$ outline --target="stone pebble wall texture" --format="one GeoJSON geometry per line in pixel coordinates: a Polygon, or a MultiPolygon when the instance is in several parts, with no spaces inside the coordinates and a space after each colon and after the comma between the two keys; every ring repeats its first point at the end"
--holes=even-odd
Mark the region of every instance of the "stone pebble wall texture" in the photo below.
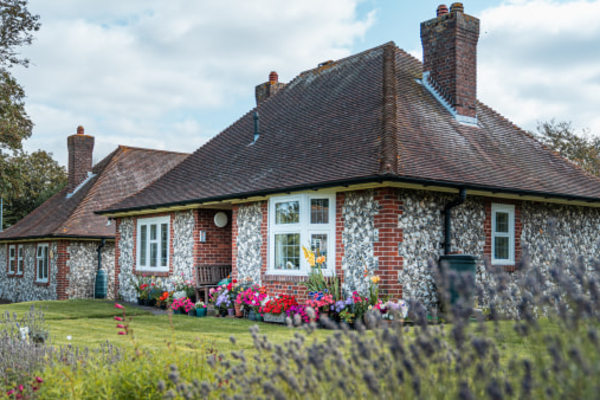
{"type": "MultiPolygon", "coordinates": [[[[445,205],[457,196],[432,192],[402,190],[398,192],[403,205],[403,213],[400,218],[399,226],[403,231],[403,240],[399,246],[399,251],[404,260],[404,267],[399,273],[399,280],[403,287],[403,298],[421,301],[429,309],[436,307],[438,302],[435,283],[435,270],[439,257],[443,252],[443,210],[445,205]]],[[[484,256],[485,234],[484,230],[485,212],[484,202],[478,198],[468,198],[463,204],[452,209],[452,224],[451,245],[453,250],[478,256],[478,281],[481,274],[484,256]]]]}
{"type": "MultiPolygon", "coordinates": [[[[172,230],[173,234],[172,243],[173,251],[171,254],[172,275],[169,277],[160,278],[164,289],[169,291],[174,289],[173,277],[178,276],[183,276],[184,280],[194,280],[193,272],[194,228],[195,224],[194,220],[193,211],[175,213],[172,230]]],[[[121,238],[118,245],[120,253],[119,260],[120,269],[119,276],[119,295],[123,300],[134,303],[137,299],[137,294],[135,288],[137,280],[137,276],[133,274],[133,270],[134,256],[133,252],[134,246],[133,239],[134,221],[131,217],[121,220],[119,227],[121,238]]]]}
{"type": "Polygon", "coordinates": [[[49,247],[49,284],[35,284],[36,255],[37,243],[24,243],[25,259],[24,276],[20,277],[11,277],[7,276],[7,255],[8,247],[4,244],[0,245],[0,298],[14,302],[20,302],[38,300],[57,300],[57,263],[58,255],[56,242],[50,242],[49,247]]]}
{"type": "MultiPolygon", "coordinates": [[[[67,248],[69,254],[69,258],[66,263],[69,270],[68,276],[69,285],[66,291],[68,298],[94,298],[95,283],[97,267],[97,248],[101,242],[71,242],[67,248]]],[[[107,298],[114,299],[114,263],[115,259],[114,252],[114,243],[106,243],[102,250],[102,267],[107,274],[108,284],[107,298]]]]}
{"type": "Polygon", "coordinates": [[[252,204],[240,206],[237,215],[237,270],[239,282],[246,282],[261,283],[261,268],[263,261],[261,255],[261,248],[263,240],[261,233],[261,227],[263,218],[262,214],[261,203],[252,203],[252,204]]]}
{"type": "MultiPolygon", "coordinates": [[[[519,317],[517,302],[523,295],[528,286],[523,283],[535,276],[535,282],[542,285],[542,293],[545,295],[554,289],[556,282],[551,275],[550,270],[557,267],[574,282],[579,282],[577,266],[582,265],[584,275],[592,273],[597,274],[600,261],[600,210],[593,208],[524,202],[522,206],[521,213],[523,228],[521,239],[523,246],[523,259],[515,272],[509,275],[507,290],[511,297],[502,299],[503,306],[501,312],[510,317],[519,317]]],[[[495,299],[489,288],[503,284],[492,274],[485,277],[484,294],[483,304],[495,299]]]]}
{"type": "Polygon", "coordinates": [[[133,273],[133,265],[134,259],[133,248],[134,250],[133,236],[134,222],[132,218],[125,218],[120,221],[119,227],[120,239],[118,244],[119,248],[119,259],[118,261],[120,268],[118,279],[119,281],[119,291],[118,296],[124,300],[130,302],[136,301],[137,295],[135,288],[136,279],[133,273]]]}
{"type": "Polygon", "coordinates": [[[347,192],[342,209],[343,221],[342,241],[344,252],[342,259],[342,269],[344,277],[343,290],[347,293],[354,291],[364,292],[368,289],[369,281],[364,277],[366,269],[369,275],[377,275],[378,262],[374,255],[374,242],[378,240],[378,233],[374,225],[374,218],[380,207],[374,199],[374,194],[372,190],[357,192],[347,192]]]}

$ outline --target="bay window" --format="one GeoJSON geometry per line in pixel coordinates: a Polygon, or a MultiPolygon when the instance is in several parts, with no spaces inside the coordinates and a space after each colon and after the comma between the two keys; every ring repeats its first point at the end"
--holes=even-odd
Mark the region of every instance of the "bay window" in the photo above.
{"type": "Polygon", "coordinates": [[[269,273],[276,274],[301,275],[307,275],[310,270],[310,266],[304,258],[301,248],[303,246],[311,250],[318,256],[326,256],[323,272],[330,275],[334,273],[335,211],[335,194],[300,194],[299,195],[279,196],[271,198],[269,204],[269,273]]]}
{"type": "Polygon", "coordinates": [[[141,218],[137,220],[137,264],[136,269],[150,271],[169,271],[169,229],[170,219],[168,215],[164,217],[146,218],[141,218]]]}

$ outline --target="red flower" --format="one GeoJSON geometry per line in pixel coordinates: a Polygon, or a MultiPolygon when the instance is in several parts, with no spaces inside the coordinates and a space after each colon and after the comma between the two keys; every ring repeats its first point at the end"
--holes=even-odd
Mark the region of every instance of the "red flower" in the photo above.
{"type": "Polygon", "coordinates": [[[120,309],[124,309],[124,307],[118,303],[117,304],[116,302],[114,307],[120,309]]]}
{"type": "Polygon", "coordinates": [[[121,324],[117,324],[116,327],[121,329],[125,329],[125,326],[121,324]]]}
{"type": "Polygon", "coordinates": [[[118,321],[123,321],[123,318],[121,317],[115,316],[114,319],[118,321]]]}
{"type": "Polygon", "coordinates": [[[118,335],[126,335],[126,332],[122,331],[120,331],[119,330],[118,335]]]}

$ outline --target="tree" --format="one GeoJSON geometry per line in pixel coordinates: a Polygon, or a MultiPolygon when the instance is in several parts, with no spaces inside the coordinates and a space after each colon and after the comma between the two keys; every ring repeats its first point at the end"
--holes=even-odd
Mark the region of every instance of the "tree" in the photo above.
{"type": "Polygon", "coordinates": [[[30,154],[21,151],[10,157],[5,156],[0,160],[0,164],[6,168],[6,185],[9,190],[5,190],[5,211],[4,222],[5,226],[9,226],[21,219],[66,185],[67,181],[67,175],[64,167],[52,158],[52,154],[39,150],[30,154]]]}
{"type": "Polygon", "coordinates": [[[25,94],[22,88],[13,77],[9,69],[17,65],[25,67],[29,66],[29,60],[21,56],[18,50],[22,46],[31,44],[33,39],[33,32],[38,31],[40,27],[39,16],[31,14],[27,9],[27,0],[0,0],[0,154],[2,149],[13,150],[21,149],[22,141],[31,135],[33,125],[24,108],[24,100],[25,94]]]}
{"type": "Polygon", "coordinates": [[[574,130],[571,123],[566,121],[556,122],[553,120],[539,123],[534,134],[541,142],[564,157],[576,164],[586,171],[596,176],[600,176],[600,138],[591,135],[589,131],[585,130],[578,135],[574,130]]]}

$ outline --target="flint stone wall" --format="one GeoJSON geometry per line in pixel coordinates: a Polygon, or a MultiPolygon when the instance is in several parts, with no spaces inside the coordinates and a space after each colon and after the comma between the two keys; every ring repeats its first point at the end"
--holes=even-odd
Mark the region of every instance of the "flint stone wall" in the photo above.
{"type": "Polygon", "coordinates": [[[40,285],[35,283],[36,265],[36,255],[37,243],[24,243],[25,260],[23,277],[7,277],[7,259],[8,245],[4,244],[0,245],[0,298],[14,302],[21,302],[37,300],[57,300],[57,263],[58,255],[56,242],[50,242],[48,247],[49,253],[49,284],[40,285]]]}
{"type": "Polygon", "coordinates": [[[261,203],[254,203],[246,205],[240,205],[237,215],[237,262],[238,282],[246,282],[261,283],[261,276],[260,272],[263,261],[261,255],[261,248],[263,241],[261,233],[262,221],[263,217],[262,212],[261,203]]]}
{"type": "MultiPolygon", "coordinates": [[[[97,248],[101,242],[72,242],[66,247],[69,254],[69,258],[66,263],[69,270],[67,276],[69,283],[67,290],[67,295],[69,299],[78,298],[94,298],[96,273],[97,269],[97,248]]],[[[108,284],[107,298],[114,299],[114,263],[115,259],[114,252],[114,243],[106,242],[102,250],[102,267],[107,274],[108,284]]]]}
{"type": "Polygon", "coordinates": [[[380,206],[374,199],[373,190],[350,192],[346,194],[342,210],[343,222],[342,241],[344,252],[342,259],[342,269],[344,277],[343,290],[347,293],[354,291],[365,292],[368,288],[368,281],[364,278],[365,270],[371,275],[377,275],[378,262],[374,254],[374,242],[378,240],[378,232],[375,228],[374,221],[374,216],[379,212],[380,206]]]}
{"type": "MultiPolygon", "coordinates": [[[[193,211],[177,212],[174,217],[172,229],[173,235],[172,239],[173,251],[170,255],[172,268],[170,277],[164,277],[157,279],[165,290],[174,290],[174,278],[176,277],[194,281],[193,270],[194,260],[193,256],[194,246],[194,230],[195,224],[193,211]]],[[[120,269],[119,278],[119,296],[124,300],[130,302],[135,302],[137,298],[137,294],[135,290],[137,279],[134,273],[134,256],[133,252],[134,246],[133,240],[134,220],[131,218],[122,219],[119,226],[120,240],[118,245],[120,253],[119,260],[120,269]]],[[[153,273],[147,272],[148,276],[153,273]]]]}
{"type": "Polygon", "coordinates": [[[120,239],[118,243],[119,249],[119,258],[118,262],[120,267],[118,278],[119,282],[119,291],[118,296],[124,300],[130,302],[136,301],[137,295],[135,288],[136,279],[133,273],[133,268],[134,256],[133,252],[134,246],[133,240],[134,220],[131,218],[125,218],[120,221],[119,228],[120,239]]]}

